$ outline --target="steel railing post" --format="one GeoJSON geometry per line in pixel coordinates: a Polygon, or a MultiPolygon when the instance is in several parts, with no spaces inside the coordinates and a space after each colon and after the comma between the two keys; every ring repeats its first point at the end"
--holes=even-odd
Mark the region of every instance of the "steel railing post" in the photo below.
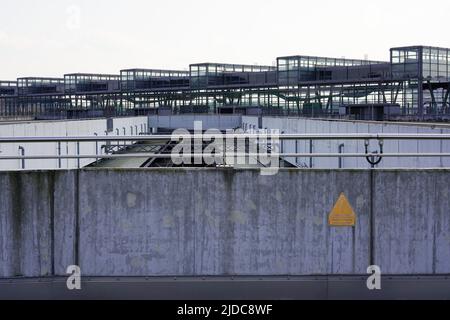
{"type": "Polygon", "coordinates": [[[19,146],[19,148],[18,148],[22,157],[24,157],[21,160],[21,169],[25,169],[25,148],[23,146],[19,146]]]}
{"type": "Polygon", "coordinates": [[[77,145],[77,157],[78,155],[77,162],[77,166],[79,170],[80,168],[80,156],[79,158],[80,154],[80,143],[78,140],[77,145]]]}
{"type": "MultiPolygon", "coordinates": [[[[97,155],[98,156],[98,141],[95,141],[96,156],[97,155]]],[[[93,134],[97,137],[99,135],[96,133],[93,134]]],[[[98,158],[97,156],[96,161],[97,163],[99,159],[98,158]]]]}
{"type": "MultiPolygon", "coordinates": [[[[61,142],[58,142],[58,156],[61,156],[62,152],[61,147],[61,142]]],[[[58,168],[61,169],[62,167],[62,162],[60,157],[58,160],[58,168]]]]}

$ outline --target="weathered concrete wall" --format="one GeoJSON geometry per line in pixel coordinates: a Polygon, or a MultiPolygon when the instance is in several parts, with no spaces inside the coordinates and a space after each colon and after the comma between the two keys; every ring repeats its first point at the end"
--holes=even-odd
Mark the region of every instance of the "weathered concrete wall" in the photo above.
{"type": "Polygon", "coordinates": [[[450,177],[448,171],[392,171],[390,172],[382,172],[375,175],[374,205],[375,209],[375,260],[383,268],[385,273],[400,274],[418,273],[423,274],[450,274],[450,177]]]}
{"type": "Polygon", "coordinates": [[[198,170],[194,171],[178,171],[128,172],[86,171],[81,173],[80,206],[80,257],[82,269],[88,274],[113,275],[137,274],[142,275],[260,275],[358,273],[364,272],[367,267],[369,243],[367,226],[368,212],[368,189],[363,187],[367,179],[367,173],[354,173],[348,172],[339,174],[324,172],[309,173],[283,172],[274,177],[261,177],[258,171],[220,171],[198,170]],[[352,229],[331,230],[327,226],[327,213],[342,190],[355,199],[356,209],[361,213],[354,239],[352,229]]]}
{"type": "Polygon", "coordinates": [[[0,250],[0,277],[56,275],[64,275],[68,265],[79,264],[84,275],[101,276],[292,275],[364,274],[370,264],[380,265],[384,274],[450,274],[450,209],[449,170],[393,171],[283,170],[276,176],[261,176],[258,171],[186,169],[110,170],[89,170],[65,171],[0,173],[0,250]],[[341,191],[347,195],[358,216],[356,228],[330,228],[327,224],[328,214],[341,191]]]}
{"type": "Polygon", "coordinates": [[[52,240],[51,229],[53,196],[51,192],[53,188],[54,178],[53,173],[37,173],[0,173],[0,231],[0,276],[44,276],[52,274],[52,240]]]}

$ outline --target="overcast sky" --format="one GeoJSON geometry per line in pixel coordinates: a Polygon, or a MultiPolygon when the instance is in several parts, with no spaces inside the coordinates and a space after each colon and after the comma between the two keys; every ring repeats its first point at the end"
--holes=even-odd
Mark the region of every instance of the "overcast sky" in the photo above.
{"type": "Polygon", "coordinates": [[[450,17],[450,0],[409,1],[399,0],[308,0],[166,0],[162,1],[144,0],[0,0],[0,80],[14,79],[20,76],[58,76],[73,72],[118,73],[120,69],[138,67],[147,68],[186,69],[190,63],[209,62],[273,64],[277,56],[300,54],[355,58],[364,58],[367,54],[373,60],[388,60],[390,47],[419,44],[450,47],[449,23],[450,17]]]}

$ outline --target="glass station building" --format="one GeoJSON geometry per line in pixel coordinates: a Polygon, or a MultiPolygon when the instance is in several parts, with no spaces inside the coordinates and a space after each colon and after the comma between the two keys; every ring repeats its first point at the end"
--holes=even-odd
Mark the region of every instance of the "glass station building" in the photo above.
{"type": "Polygon", "coordinates": [[[279,57],[273,66],[203,63],[189,65],[189,71],[139,69],[122,70],[116,75],[70,73],[61,78],[21,78],[16,81],[0,81],[0,118],[21,116],[56,119],[84,117],[102,117],[153,114],[161,112],[180,113],[230,113],[311,116],[374,120],[419,120],[450,121],[450,50],[443,48],[415,46],[390,49],[390,61],[376,61],[304,56],[279,57]]]}

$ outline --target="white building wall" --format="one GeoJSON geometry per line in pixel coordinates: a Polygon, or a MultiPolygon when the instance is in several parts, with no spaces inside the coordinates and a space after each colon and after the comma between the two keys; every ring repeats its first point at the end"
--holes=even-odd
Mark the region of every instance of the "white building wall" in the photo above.
{"type": "MultiPolygon", "coordinates": [[[[319,120],[314,119],[296,118],[263,117],[263,129],[279,129],[288,134],[296,133],[301,134],[376,134],[450,134],[450,125],[436,124],[395,123],[375,122],[319,120]]],[[[416,153],[420,152],[427,153],[450,153],[450,141],[384,141],[384,153],[416,153]]],[[[450,158],[384,158],[378,168],[435,168],[450,167],[450,158]]],[[[365,153],[364,141],[313,141],[313,153],[338,153],[340,144],[344,144],[344,153],[365,153]]],[[[312,168],[327,169],[339,168],[339,158],[301,158],[295,159],[291,158],[286,160],[297,165],[310,167],[312,161],[312,168]]],[[[284,153],[310,153],[310,141],[299,141],[297,142],[284,142],[284,153]]],[[[365,158],[342,158],[343,168],[369,168],[370,166],[365,158]]],[[[244,128],[246,126],[258,124],[258,117],[244,116],[242,119],[244,128]]],[[[370,151],[378,151],[378,143],[371,141],[370,151]]]]}
{"type": "MultiPolygon", "coordinates": [[[[0,137],[53,137],[76,136],[92,136],[96,134],[104,137],[107,133],[107,119],[96,119],[94,120],[41,121],[7,123],[0,123],[0,137]]],[[[58,155],[58,143],[46,143],[0,144],[0,156],[7,156],[20,155],[19,145],[24,147],[26,156],[37,155],[58,155]]],[[[143,132],[147,132],[147,117],[131,117],[127,118],[113,118],[113,131],[108,133],[108,135],[117,135],[117,128],[120,135],[124,135],[124,128],[126,135],[137,134],[143,132]]],[[[64,159],[60,161],[56,159],[52,160],[25,160],[25,169],[72,169],[78,167],[78,160],[74,159],[64,159]]],[[[98,143],[80,143],[80,154],[105,154],[100,147],[105,144],[100,142],[98,143]]],[[[22,160],[0,160],[0,170],[12,170],[21,169],[22,165],[22,160]]],[[[77,143],[61,143],[61,155],[73,155],[77,153],[77,143]]],[[[80,159],[80,167],[88,165],[95,161],[95,159],[80,159]]]]}
{"type": "Polygon", "coordinates": [[[203,130],[212,129],[217,129],[222,130],[238,128],[241,124],[241,117],[243,116],[237,115],[170,115],[165,116],[155,115],[153,116],[149,116],[149,123],[151,128],[165,128],[174,130],[179,129],[194,130],[194,122],[201,122],[203,130]]]}

